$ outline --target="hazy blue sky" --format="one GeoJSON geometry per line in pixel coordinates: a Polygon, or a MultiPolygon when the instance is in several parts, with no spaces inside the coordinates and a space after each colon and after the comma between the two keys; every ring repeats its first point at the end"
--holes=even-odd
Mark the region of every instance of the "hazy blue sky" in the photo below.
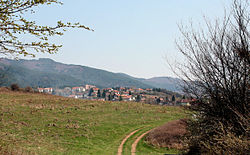
{"type": "Polygon", "coordinates": [[[38,54],[37,58],[45,57],[53,59],[57,61],[69,64],[76,64],[88,66],[115,72],[121,72],[129,74],[136,77],[143,77],[147,78],[157,76],[173,76],[166,62],[165,57],[172,61],[181,59],[181,55],[178,52],[175,45],[175,39],[180,37],[177,25],[179,23],[188,24],[191,18],[193,22],[203,22],[203,14],[212,19],[224,16],[224,7],[229,5],[230,0],[104,0],[63,0],[64,4],[63,6],[54,5],[50,7],[40,7],[34,15],[29,17],[36,20],[41,24],[55,25],[57,20],[76,22],[77,21],[96,30],[93,32],[77,29],[68,31],[64,36],[55,38],[52,40],[63,45],[58,54],[53,55],[45,54],[38,54]]]}

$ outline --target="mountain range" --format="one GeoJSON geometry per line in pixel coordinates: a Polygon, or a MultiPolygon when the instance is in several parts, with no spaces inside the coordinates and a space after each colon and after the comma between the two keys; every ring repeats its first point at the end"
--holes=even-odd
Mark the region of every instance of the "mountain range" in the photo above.
{"type": "Polygon", "coordinates": [[[0,86],[8,86],[13,83],[16,83],[23,87],[29,86],[34,87],[55,87],[62,88],[68,86],[72,87],[77,86],[88,84],[94,85],[101,88],[116,87],[126,87],[149,88],[164,88],[171,91],[180,91],[177,84],[181,83],[181,80],[177,78],[167,77],[156,77],[148,79],[142,78],[136,78],[126,74],[122,73],[115,73],[99,69],[78,65],[66,64],[60,63],[48,58],[44,58],[29,60],[22,59],[18,60],[14,60],[5,58],[0,58],[0,86]]]}

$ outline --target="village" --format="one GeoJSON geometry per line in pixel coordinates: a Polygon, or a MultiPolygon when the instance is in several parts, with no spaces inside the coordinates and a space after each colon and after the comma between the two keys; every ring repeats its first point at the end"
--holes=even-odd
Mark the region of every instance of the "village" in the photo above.
{"type": "Polygon", "coordinates": [[[172,92],[165,89],[155,88],[149,88],[145,89],[139,88],[119,87],[111,88],[104,88],[102,89],[97,87],[93,85],[83,85],[85,86],[73,87],[66,87],[62,89],[56,88],[37,88],[38,92],[61,96],[78,99],[86,99],[90,100],[107,101],[126,101],[141,102],[149,104],[169,105],[172,106],[190,106],[192,102],[195,102],[195,99],[191,98],[188,98],[184,95],[180,95],[182,94],[172,92]]]}

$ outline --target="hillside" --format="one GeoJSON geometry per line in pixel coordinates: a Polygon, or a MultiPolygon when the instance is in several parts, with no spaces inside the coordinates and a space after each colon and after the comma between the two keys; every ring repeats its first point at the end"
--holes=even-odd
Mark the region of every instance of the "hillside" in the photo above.
{"type": "MultiPolygon", "coordinates": [[[[116,154],[121,141],[129,133],[140,128],[144,130],[148,130],[172,120],[174,120],[185,117],[184,111],[179,107],[158,106],[139,103],[127,102],[103,102],[80,100],[61,97],[43,94],[34,94],[18,92],[5,91],[0,89],[0,112],[1,116],[0,125],[0,154],[105,154],[116,154]]],[[[141,154],[145,154],[145,152],[155,154],[160,154],[167,153],[167,150],[150,149],[146,144],[138,146],[141,154]]],[[[126,144],[124,149],[125,153],[130,148],[126,144]]]]}
{"type": "Polygon", "coordinates": [[[2,58],[0,61],[0,86],[8,86],[13,83],[18,83],[22,87],[30,86],[35,87],[39,86],[42,87],[61,87],[70,86],[70,87],[88,84],[95,85],[100,88],[117,87],[126,87],[149,88],[163,88],[172,91],[180,91],[180,88],[178,88],[179,83],[180,85],[181,80],[177,78],[165,77],[156,77],[148,79],[142,78],[136,78],[126,74],[122,73],[115,73],[89,67],[85,66],[76,65],[59,63],[47,58],[41,58],[37,60],[26,60],[22,59],[18,61],[9,59],[2,58]]]}
{"type": "Polygon", "coordinates": [[[2,86],[11,84],[12,83],[18,83],[21,87],[29,86],[52,87],[77,86],[79,85],[90,84],[95,85],[102,88],[113,87],[133,87],[148,88],[153,87],[135,79],[124,77],[119,74],[110,72],[103,70],[77,65],[70,65],[57,62],[53,61],[54,60],[48,59],[43,58],[38,60],[24,60],[22,59],[18,61],[14,60],[6,59],[0,59],[0,70],[1,74],[5,76],[0,83],[2,86]]]}
{"type": "Polygon", "coordinates": [[[169,77],[153,77],[155,78],[146,79],[142,79],[141,82],[146,83],[144,84],[150,85],[156,88],[164,88],[171,91],[181,91],[181,85],[183,84],[181,79],[169,77]]]}
{"type": "Polygon", "coordinates": [[[151,85],[149,86],[156,88],[161,88],[166,89],[172,91],[180,92],[181,90],[181,85],[183,84],[182,80],[178,78],[166,77],[155,77],[147,79],[143,78],[136,78],[123,73],[117,73],[124,77],[136,80],[141,82],[147,85],[151,85]]]}

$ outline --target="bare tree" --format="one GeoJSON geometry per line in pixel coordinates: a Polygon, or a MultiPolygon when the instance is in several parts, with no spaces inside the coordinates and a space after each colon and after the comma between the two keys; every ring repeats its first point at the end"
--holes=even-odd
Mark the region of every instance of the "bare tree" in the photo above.
{"type": "Polygon", "coordinates": [[[249,24],[250,18],[249,1],[233,0],[232,12],[221,21],[218,20],[212,23],[206,19],[206,29],[202,29],[199,31],[195,31],[191,25],[191,31],[185,31],[183,27],[180,27],[181,32],[184,39],[177,44],[179,51],[186,57],[186,63],[181,65],[179,69],[184,77],[185,84],[184,89],[187,93],[198,98],[199,98],[199,104],[194,109],[197,113],[196,121],[192,122],[195,127],[190,130],[192,135],[189,139],[190,147],[194,147],[199,150],[204,150],[212,154],[219,154],[228,153],[229,149],[233,153],[247,149],[249,148],[241,143],[227,143],[224,138],[230,134],[231,134],[231,138],[240,139],[242,143],[249,134],[249,115],[250,91],[249,78],[250,58],[249,47],[250,41],[249,24]]]}

